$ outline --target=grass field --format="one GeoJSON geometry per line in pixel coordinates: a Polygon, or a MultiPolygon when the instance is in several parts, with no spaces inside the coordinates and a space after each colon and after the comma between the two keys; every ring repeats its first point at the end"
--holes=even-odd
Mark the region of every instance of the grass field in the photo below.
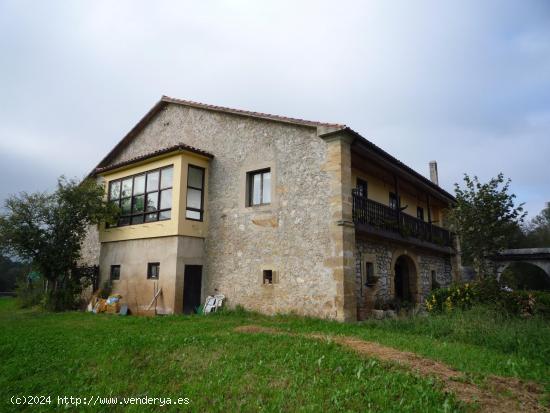
{"type": "MultiPolygon", "coordinates": [[[[538,382],[549,394],[550,324],[542,319],[521,320],[508,318],[479,309],[459,314],[349,325],[289,316],[267,317],[240,311],[203,316],[179,316],[146,318],[70,313],[51,314],[35,310],[17,310],[13,299],[0,299],[0,411],[58,411],[57,396],[92,397],[116,396],[190,398],[189,405],[164,406],[163,411],[357,411],[392,412],[473,411],[477,406],[459,402],[455,395],[444,393],[442,383],[431,377],[418,375],[400,366],[359,355],[333,342],[310,339],[297,335],[246,334],[233,330],[239,326],[254,324],[294,333],[344,334],[414,352],[425,357],[441,361],[467,374],[473,382],[480,383],[489,375],[509,376],[538,382]],[[13,396],[41,395],[52,397],[52,403],[39,406],[12,406],[9,399],[13,396]]],[[[158,406],[133,405],[105,407],[70,407],[67,411],[161,411],[158,406]]]]}

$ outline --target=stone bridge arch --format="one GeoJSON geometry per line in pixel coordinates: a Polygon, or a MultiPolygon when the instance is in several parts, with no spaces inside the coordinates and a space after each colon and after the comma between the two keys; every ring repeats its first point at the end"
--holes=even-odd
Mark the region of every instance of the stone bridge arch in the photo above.
{"type": "Polygon", "coordinates": [[[529,249],[511,249],[505,250],[496,256],[492,258],[496,271],[497,279],[499,279],[506,268],[511,264],[521,262],[528,263],[537,267],[544,271],[547,277],[550,278],[550,248],[531,248],[529,249]]]}

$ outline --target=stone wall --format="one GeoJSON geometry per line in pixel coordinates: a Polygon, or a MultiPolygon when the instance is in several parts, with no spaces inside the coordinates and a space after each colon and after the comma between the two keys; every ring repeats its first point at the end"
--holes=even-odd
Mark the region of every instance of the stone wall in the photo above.
{"type": "Polygon", "coordinates": [[[79,266],[87,267],[88,266],[95,266],[99,265],[100,247],[99,238],[99,234],[97,226],[93,225],[94,226],[89,226],[85,237],[81,245],[81,256],[78,262],[79,266]]]}
{"type": "Polygon", "coordinates": [[[207,220],[208,234],[205,240],[204,294],[225,293],[229,307],[239,304],[246,308],[266,313],[291,312],[307,315],[343,319],[342,306],[337,299],[342,280],[327,260],[333,253],[331,246],[330,174],[325,167],[327,163],[327,143],[318,137],[316,128],[293,125],[169,104],[112,162],[116,163],[179,143],[184,143],[212,153],[215,157],[211,162],[209,180],[207,220]],[[245,206],[247,172],[268,167],[272,170],[272,203],[258,208],[245,206]],[[275,271],[275,284],[263,285],[261,273],[265,268],[275,271]]]}
{"type": "Polygon", "coordinates": [[[442,288],[450,285],[452,281],[451,257],[446,255],[440,255],[430,251],[393,242],[361,237],[356,240],[356,290],[358,307],[368,310],[373,308],[377,300],[383,301],[392,299],[394,295],[394,287],[393,282],[395,275],[394,265],[399,256],[404,255],[410,257],[416,268],[417,284],[420,293],[418,301],[422,304],[431,290],[431,272],[435,271],[437,281],[442,288]],[[374,287],[362,287],[362,261],[367,260],[374,263],[375,276],[379,279],[374,287]]]}

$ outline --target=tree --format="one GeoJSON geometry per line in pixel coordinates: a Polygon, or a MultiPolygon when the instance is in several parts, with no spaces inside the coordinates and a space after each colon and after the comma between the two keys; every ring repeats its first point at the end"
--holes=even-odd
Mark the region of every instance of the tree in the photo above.
{"type": "Polygon", "coordinates": [[[514,201],[517,196],[509,193],[510,178],[506,180],[501,172],[497,177],[486,183],[481,183],[476,175],[472,179],[465,173],[464,178],[464,189],[455,183],[455,195],[458,203],[449,213],[449,221],[453,230],[457,233],[460,238],[464,263],[473,265],[480,277],[490,274],[492,270],[489,264],[489,258],[508,246],[510,241],[517,233],[518,226],[522,223],[526,213],[523,212],[523,204],[516,206],[514,201]]]}
{"type": "Polygon", "coordinates": [[[547,205],[545,209],[542,210],[540,214],[533,218],[530,223],[526,226],[525,230],[526,234],[526,239],[525,243],[530,247],[550,247],[550,205],[547,205]]]}
{"type": "Polygon", "coordinates": [[[59,310],[71,307],[82,288],[82,279],[72,274],[80,257],[81,244],[86,234],[88,226],[98,224],[103,221],[113,222],[117,213],[117,208],[104,199],[104,187],[91,180],[86,180],[81,183],[60,177],[55,193],[22,194],[8,198],[5,202],[6,212],[0,216],[0,248],[6,253],[31,263],[47,282],[46,293],[46,301],[50,309],[59,310]]]}

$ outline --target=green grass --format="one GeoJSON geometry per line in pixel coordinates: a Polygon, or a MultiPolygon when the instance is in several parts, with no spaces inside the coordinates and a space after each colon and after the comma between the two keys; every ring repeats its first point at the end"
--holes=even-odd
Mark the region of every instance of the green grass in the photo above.
{"type": "Polygon", "coordinates": [[[538,382],[546,387],[546,391],[550,393],[550,321],[541,317],[523,319],[494,311],[489,307],[479,306],[467,311],[456,311],[450,314],[432,315],[428,317],[414,317],[394,320],[368,321],[359,325],[342,324],[310,319],[282,317],[267,324],[275,325],[296,331],[310,331],[352,335],[400,349],[414,352],[429,358],[441,361],[461,371],[482,377],[490,375],[508,376],[538,382]]]}
{"type": "MultiPolygon", "coordinates": [[[[549,328],[543,320],[498,320],[492,323],[485,314],[473,312],[455,317],[444,316],[349,325],[290,316],[267,317],[238,311],[204,316],[181,316],[146,318],[70,313],[51,314],[35,310],[17,310],[13,299],[0,299],[0,411],[51,411],[60,409],[55,402],[50,405],[19,407],[9,405],[10,396],[18,395],[79,396],[128,396],[187,397],[191,400],[188,406],[165,406],[162,411],[335,411],[410,412],[460,411],[471,410],[443,392],[440,382],[428,377],[420,377],[394,365],[359,356],[335,344],[296,336],[235,333],[235,326],[250,324],[266,325],[297,332],[319,332],[354,335],[412,351],[443,361],[473,375],[500,374],[532,379],[547,385],[549,328]],[[469,327],[467,319],[481,324],[469,327]]],[[[159,406],[133,406],[109,408],[109,411],[159,411],[159,406]]],[[[107,411],[105,407],[85,408],[79,406],[68,411],[107,411]]]]}

